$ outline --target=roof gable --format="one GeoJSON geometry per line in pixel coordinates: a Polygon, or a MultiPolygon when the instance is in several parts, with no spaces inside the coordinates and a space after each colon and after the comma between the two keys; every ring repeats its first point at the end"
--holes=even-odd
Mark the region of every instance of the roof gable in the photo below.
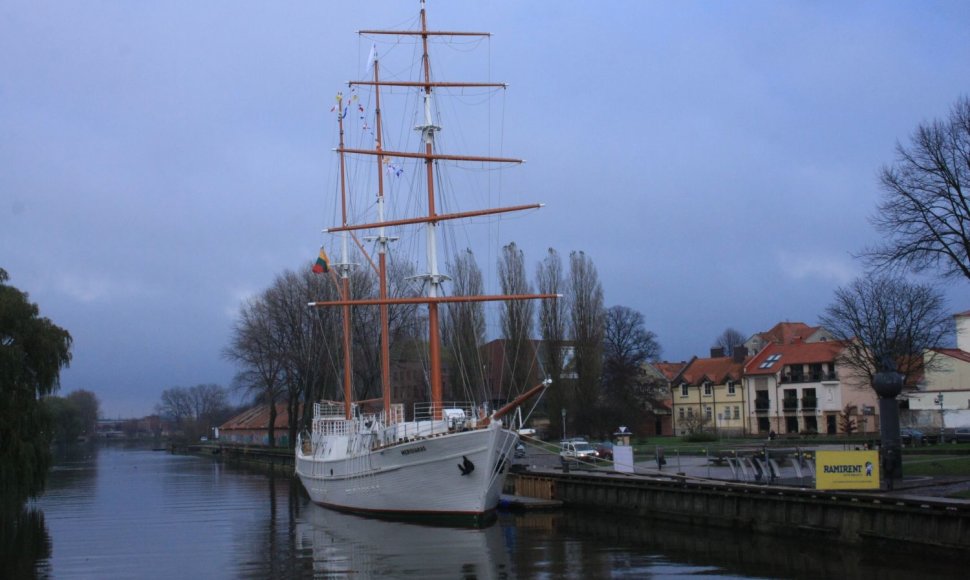
{"type": "Polygon", "coordinates": [[[843,346],[842,342],[836,341],[812,342],[808,343],[797,341],[791,343],[779,344],[770,344],[747,362],[744,369],[744,375],[769,375],[781,371],[786,365],[801,364],[834,363],[843,346]]]}
{"type": "MultiPolygon", "coordinates": [[[[264,404],[253,407],[231,418],[220,426],[220,430],[264,430],[268,428],[269,423],[270,407],[264,404]]],[[[276,429],[287,429],[289,425],[287,410],[285,403],[276,404],[276,409],[277,413],[274,425],[276,429]]]]}
{"type": "Polygon", "coordinates": [[[741,380],[744,362],[735,362],[732,357],[717,357],[715,358],[695,358],[686,366],[680,374],[680,380],[691,385],[701,385],[706,382],[710,382],[714,384],[723,384],[731,380],[741,380]]]}
{"type": "Polygon", "coordinates": [[[689,363],[683,361],[677,362],[672,362],[662,361],[658,362],[650,363],[652,367],[656,369],[661,374],[669,381],[673,381],[689,363]]]}

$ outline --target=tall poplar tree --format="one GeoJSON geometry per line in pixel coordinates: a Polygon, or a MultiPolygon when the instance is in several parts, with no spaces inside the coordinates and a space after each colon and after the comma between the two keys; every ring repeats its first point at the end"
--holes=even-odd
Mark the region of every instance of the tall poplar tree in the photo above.
{"type": "MultiPolygon", "coordinates": [[[[503,370],[503,392],[512,398],[534,385],[527,384],[535,363],[535,353],[531,343],[531,335],[533,324],[535,305],[532,300],[512,300],[505,302],[501,314],[502,333],[505,340],[505,352],[503,370]]],[[[499,265],[499,279],[502,292],[507,295],[528,294],[532,293],[532,287],[527,278],[523,251],[513,242],[503,247],[499,265]]]]}
{"type": "Polygon", "coordinates": [[[574,403],[574,431],[588,433],[595,424],[596,408],[599,402],[602,366],[602,355],[605,315],[603,291],[596,268],[590,257],[581,251],[575,251],[570,253],[570,270],[567,290],[569,300],[570,320],[569,325],[571,337],[574,343],[574,359],[576,378],[576,395],[574,403]]]}

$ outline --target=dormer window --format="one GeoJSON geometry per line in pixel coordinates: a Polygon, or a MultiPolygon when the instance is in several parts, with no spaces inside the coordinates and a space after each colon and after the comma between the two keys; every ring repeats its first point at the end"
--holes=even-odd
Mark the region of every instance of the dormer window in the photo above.
{"type": "Polygon", "coordinates": [[[688,384],[683,382],[680,386],[681,393],[681,397],[687,397],[688,395],[688,384]]]}
{"type": "Polygon", "coordinates": [[[704,396],[711,396],[713,392],[712,384],[708,381],[703,383],[704,396]]]}
{"type": "Polygon", "coordinates": [[[767,369],[771,368],[774,364],[776,362],[781,358],[781,354],[772,354],[759,365],[759,369],[767,369]]]}

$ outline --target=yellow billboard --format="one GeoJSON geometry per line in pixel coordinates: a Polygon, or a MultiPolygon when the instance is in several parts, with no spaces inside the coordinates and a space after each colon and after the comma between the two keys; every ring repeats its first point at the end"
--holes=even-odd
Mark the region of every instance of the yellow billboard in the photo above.
{"type": "Polygon", "coordinates": [[[818,450],[816,454],[816,489],[823,490],[850,490],[879,489],[880,484],[879,460],[877,451],[824,451],[818,450]]]}

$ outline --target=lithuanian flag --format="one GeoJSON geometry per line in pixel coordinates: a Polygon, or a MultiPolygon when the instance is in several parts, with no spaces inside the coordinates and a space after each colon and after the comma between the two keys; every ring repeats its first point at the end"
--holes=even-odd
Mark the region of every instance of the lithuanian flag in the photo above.
{"type": "Polygon", "coordinates": [[[311,270],[315,273],[325,273],[329,271],[329,260],[322,246],[318,257],[311,270]]]}

